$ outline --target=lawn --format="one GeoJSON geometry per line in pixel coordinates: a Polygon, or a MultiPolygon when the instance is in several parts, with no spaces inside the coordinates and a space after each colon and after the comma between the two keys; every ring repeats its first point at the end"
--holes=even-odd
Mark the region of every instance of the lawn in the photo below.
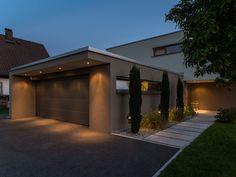
{"type": "Polygon", "coordinates": [[[230,124],[217,122],[208,129],[179,155],[161,174],[159,177],[236,177],[236,122],[230,124]]]}
{"type": "Polygon", "coordinates": [[[9,109],[7,108],[0,108],[0,114],[5,114],[9,112],[9,109]]]}

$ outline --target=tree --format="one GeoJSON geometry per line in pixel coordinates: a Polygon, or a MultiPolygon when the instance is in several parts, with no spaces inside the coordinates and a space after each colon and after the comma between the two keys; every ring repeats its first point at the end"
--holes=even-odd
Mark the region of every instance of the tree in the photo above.
{"type": "Polygon", "coordinates": [[[176,23],[179,28],[183,31],[184,35],[182,47],[185,58],[185,63],[186,67],[196,67],[195,76],[201,76],[205,74],[217,73],[221,76],[217,79],[230,83],[231,83],[236,81],[236,44],[236,0],[181,0],[177,5],[172,8],[166,16],[166,20],[172,21],[176,23]]]}
{"type": "Polygon", "coordinates": [[[129,103],[129,108],[131,119],[131,129],[133,133],[137,133],[139,130],[142,117],[141,116],[141,109],[142,99],[141,86],[140,73],[139,69],[135,66],[134,65],[130,71],[129,78],[130,78],[129,91],[130,96],[129,103]]]}
{"type": "Polygon", "coordinates": [[[169,112],[169,102],[170,92],[169,83],[168,74],[165,70],[163,73],[161,87],[161,98],[160,109],[162,116],[165,120],[168,120],[169,112]]]}
{"type": "Polygon", "coordinates": [[[180,78],[178,78],[177,89],[177,95],[176,104],[176,108],[183,110],[184,110],[183,94],[183,84],[180,78]]]}

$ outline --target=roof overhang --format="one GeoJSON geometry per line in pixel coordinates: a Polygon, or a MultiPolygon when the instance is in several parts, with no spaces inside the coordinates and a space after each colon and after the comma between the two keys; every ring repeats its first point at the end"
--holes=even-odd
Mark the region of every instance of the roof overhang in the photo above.
{"type": "Polygon", "coordinates": [[[99,65],[106,64],[106,62],[97,60],[90,59],[88,55],[88,51],[87,48],[83,48],[74,52],[70,52],[60,55],[53,57],[51,57],[44,59],[31,63],[17,67],[14,68],[10,70],[10,74],[20,76],[36,77],[37,76],[47,75],[53,73],[65,72],[66,71],[85,68],[91,67],[99,65]]]}
{"type": "Polygon", "coordinates": [[[113,59],[116,59],[132,63],[163,71],[165,71],[176,74],[180,76],[183,74],[172,71],[161,68],[148,65],[133,59],[132,59],[122,56],[109,52],[97,49],[90,47],[85,47],[80,49],[69,52],[59,55],[52,57],[47,58],[40,60],[27,64],[13,68],[9,71],[11,75],[26,76],[31,77],[40,76],[44,74],[48,74],[78,69],[91,67],[94,66],[107,64],[111,63],[113,59]],[[98,54],[97,57],[92,57],[91,52],[94,53],[98,54]],[[101,56],[107,56],[105,57],[99,57],[101,56]]]}

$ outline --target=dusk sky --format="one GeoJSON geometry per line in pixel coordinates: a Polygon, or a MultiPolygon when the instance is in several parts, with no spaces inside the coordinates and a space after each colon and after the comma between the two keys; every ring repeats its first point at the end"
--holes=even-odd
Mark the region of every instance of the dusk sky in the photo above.
{"type": "Polygon", "coordinates": [[[165,22],[165,15],[174,5],[178,3],[178,0],[93,0],[0,0],[0,33],[3,34],[5,27],[13,29],[14,36],[44,44],[51,56],[72,50],[87,46],[90,46],[101,49],[105,49],[114,46],[171,32],[179,30],[174,23],[169,22],[165,22]]]}

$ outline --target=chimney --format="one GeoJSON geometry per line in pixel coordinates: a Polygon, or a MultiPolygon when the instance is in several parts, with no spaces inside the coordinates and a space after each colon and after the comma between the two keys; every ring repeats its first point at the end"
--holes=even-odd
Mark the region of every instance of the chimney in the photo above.
{"type": "Polygon", "coordinates": [[[5,29],[5,39],[8,40],[13,40],[13,33],[12,29],[6,28],[5,29]]]}

